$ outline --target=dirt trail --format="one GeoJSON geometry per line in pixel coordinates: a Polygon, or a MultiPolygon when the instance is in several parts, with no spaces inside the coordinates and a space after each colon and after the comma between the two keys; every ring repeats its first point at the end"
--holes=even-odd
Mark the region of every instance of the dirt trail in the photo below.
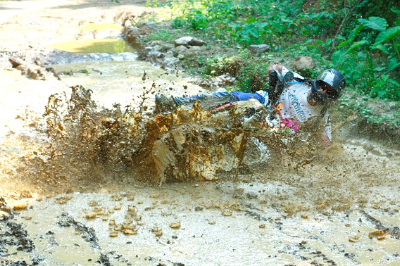
{"type": "MultiPolygon", "coordinates": [[[[0,263],[24,262],[28,265],[97,265],[360,265],[400,265],[400,198],[398,194],[400,187],[400,151],[363,139],[352,138],[350,124],[337,131],[335,137],[336,143],[312,159],[295,166],[291,161],[241,169],[238,176],[231,173],[219,173],[217,181],[203,182],[195,180],[156,186],[137,177],[134,169],[117,168],[112,171],[92,164],[91,180],[78,176],[83,169],[72,165],[80,166],[87,161],[76,158],[56,170],[58,179],[51,179],[50,172],[40,174],[27,171],[23,164],[43,165],[50,161],[46,119],[43,115],[50,95],[55,94],[71,96],[69,87],[81,82],[93,91],[93,98],[99,104],[111,106],[115,103],[135,105],[128,88],[134,83],[139,84],[132,94],[142,96],[142,87],[149,88],[154,82],[159,90],[167,90],[171,94],[201,90],[191,83],[191,78],[181,75],[166,78],[164,72],[142,62],[136,65],[128,60],[108,64],[95,62],[86,65],[90,72],[61,75],[61,81],[49,71],[45,80],[34,80],[12,67],[8,60],[9,54],[22,56],[32,69],[43,68],[42,64],[53,51],[46,48],[51,44],[60,41],[102,38],[109,34],[115,36],[115,32],[82,31],[79,27],[92,22],[121,24],[126,11],[139,16],[146,10],[142,1],[113,3],[106,1],[0,1],[1,66],[0,73],[2,97],[0,101],[0,170],[0,263]],[[108,72],[100,79],[100,72],[106,71],[110,65],[134,65],[133,69],[124,66],[129,76],[118,70],[108,72]],[[142,81],[143,72],[141,66],[151,77],[142,81]],[[9,215],[11,208],[18,210],[13,215],[9,215]],[[189,91],[181,91],[185,85],[189,91]],[[43,62],[34,62],[37,57],[43,62]]],[[[152,94],[144,101],[151,107],[152,94]]],[[[123,158],[122,150],[117,147],[118,157],[123,158]]],[[[127,143],[120,143],[121,147],[131,148],[127,143]]],[[[116,161],[112,161],[117,166],[123,165],[116,161]]]]}

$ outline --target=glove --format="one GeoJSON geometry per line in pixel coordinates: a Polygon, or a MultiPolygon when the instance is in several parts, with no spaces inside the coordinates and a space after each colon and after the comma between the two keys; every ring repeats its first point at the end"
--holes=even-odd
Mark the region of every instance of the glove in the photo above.
{"type": "Polygon", "coordinates": [[[283,82],[286,84],[288,82],[292,81],[294,78],[294,73],[290,71],[286,72],[286,73],[283,78],[283,82]]]}
{"type": "Polygon", "coordinates": [[[314,93],[312,91],[311,96],[310,94],[312,100],[316,103],[318,104],[316,105],[325,105],[326,101],[327,103],[328,98],[326,94],[322,92],[318,92],[314,93]]]}

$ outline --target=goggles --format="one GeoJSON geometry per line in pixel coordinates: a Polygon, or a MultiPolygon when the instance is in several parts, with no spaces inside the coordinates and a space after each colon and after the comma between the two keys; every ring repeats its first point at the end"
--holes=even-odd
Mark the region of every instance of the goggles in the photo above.
{"type": "Polygon", "coordinates": [[[319,89],[320,89],[326,94],[328,98],[330,98],[334,99],[338,97],[338,92],[335,90],[328,84],[322,81],[319,81],[318,83],[319,89]]]}

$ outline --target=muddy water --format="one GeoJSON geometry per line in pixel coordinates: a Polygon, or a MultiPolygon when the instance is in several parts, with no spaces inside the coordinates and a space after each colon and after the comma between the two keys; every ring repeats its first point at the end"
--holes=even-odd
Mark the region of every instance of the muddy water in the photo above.
{"type": "Polygon", "coordinates": [[[51,48],[64,51],[75,53],[116,53],[131,52],[135,52],[135,49],[126,44],[125,40],[103,38],[105,39],[85,40],[76,40],[58,43],[52,44],[51,48]]]}
{"type": "Polygon", "coordinates": [[[97,62],[76,64],[56,65],[52,66],[57,72],[62,73],[61,76],[64,83],[71,86],[79,84],[94,91],[93,99],[97,102],[106,107],[110,107],[113,103],[117,103],[123,106],[131,103],[144,94],[144,92],[151,89],[154,82],[154,89],[145,95],[145,103],[149,106],[154,106],[155,93],[162,93],[166,95],[190,95],[205,91],[201,88],[193,83],[197,80],[178,71],[171,72],[152,66],[149,62],[137,61],[124,61],[123,55],[117,55],[113,57],[114,61],[108,62],[97,62]],[[65,75],[71,73],[73,75],[65,75]]]}
{"type": "MultiPolygon", "coordinates": [[[[399,240],[387,235],[384,240],[370,239],[367,235],[376,229],[359,210],[327,216],[314,212],[305,212],[301,215],[287,216],[277,208],[269,207],[264,203],[269,198],[262,191],[276,190],[275,184],[256,183],[246,184],[236,184],[228,182],[219,184],[211,183],[200,183],[172,184],[157,188],[141,187],[132,187],[128,190],[111,193],[75,193],[47,198],[31,204],[33,209],[22,212],[16,220],[29,232],[29,237],[34,243],[37,249],[28,256],[46,258],[41,265],[52,265],[59,263],[66,265],[73,261],[82,265],[93,265],[103,253],[112,265],[129,265],[127,261],[133,265],[149,265],[181,263],[186,265],[308,265],[317,263],[323,265],[398,265],[400,245],[399,240]],[[84,232],[71,225],[66,227],[59,224],[67,217],[94,230],[96,240],[90,242],[84,232]],[[128,235],[118,229],[122,224],[133,226],[135,235],[128,235]],[[98,212],[95,218],[86,218],[94,212],[98,212]],[[171,228],[172,224],[180,223],[179,228],[171,228]],[[349,238],[357,239],[350,243],[349,238]],[[112,238],[110,233],[117,233],[112,238]]],[[[369,214],[383,220],[392,220],[393,215],[381,215],[375,209],[365,209],[369,214]]],[[[27,259],[27,254],[18,252],[13,259],[27,259]]],[[[398,219],[393,225],[400,226],[398,219]]]]}

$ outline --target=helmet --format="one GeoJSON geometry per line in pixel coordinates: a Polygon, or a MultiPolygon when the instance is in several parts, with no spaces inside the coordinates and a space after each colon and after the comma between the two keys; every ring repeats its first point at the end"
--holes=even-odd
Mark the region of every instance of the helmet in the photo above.
{"type": "Polygon", "coordinates": [[[328,69],[324,71],[316,78],[317,84],[319,87],[328,84],[334,91],[333,95],[332,93],[330,97],[330,98],[335,99],[339,98],[340,96],[341,90],[345,88],[346,82],[344,77],[338,70],[334,69],[328,69]]]}

